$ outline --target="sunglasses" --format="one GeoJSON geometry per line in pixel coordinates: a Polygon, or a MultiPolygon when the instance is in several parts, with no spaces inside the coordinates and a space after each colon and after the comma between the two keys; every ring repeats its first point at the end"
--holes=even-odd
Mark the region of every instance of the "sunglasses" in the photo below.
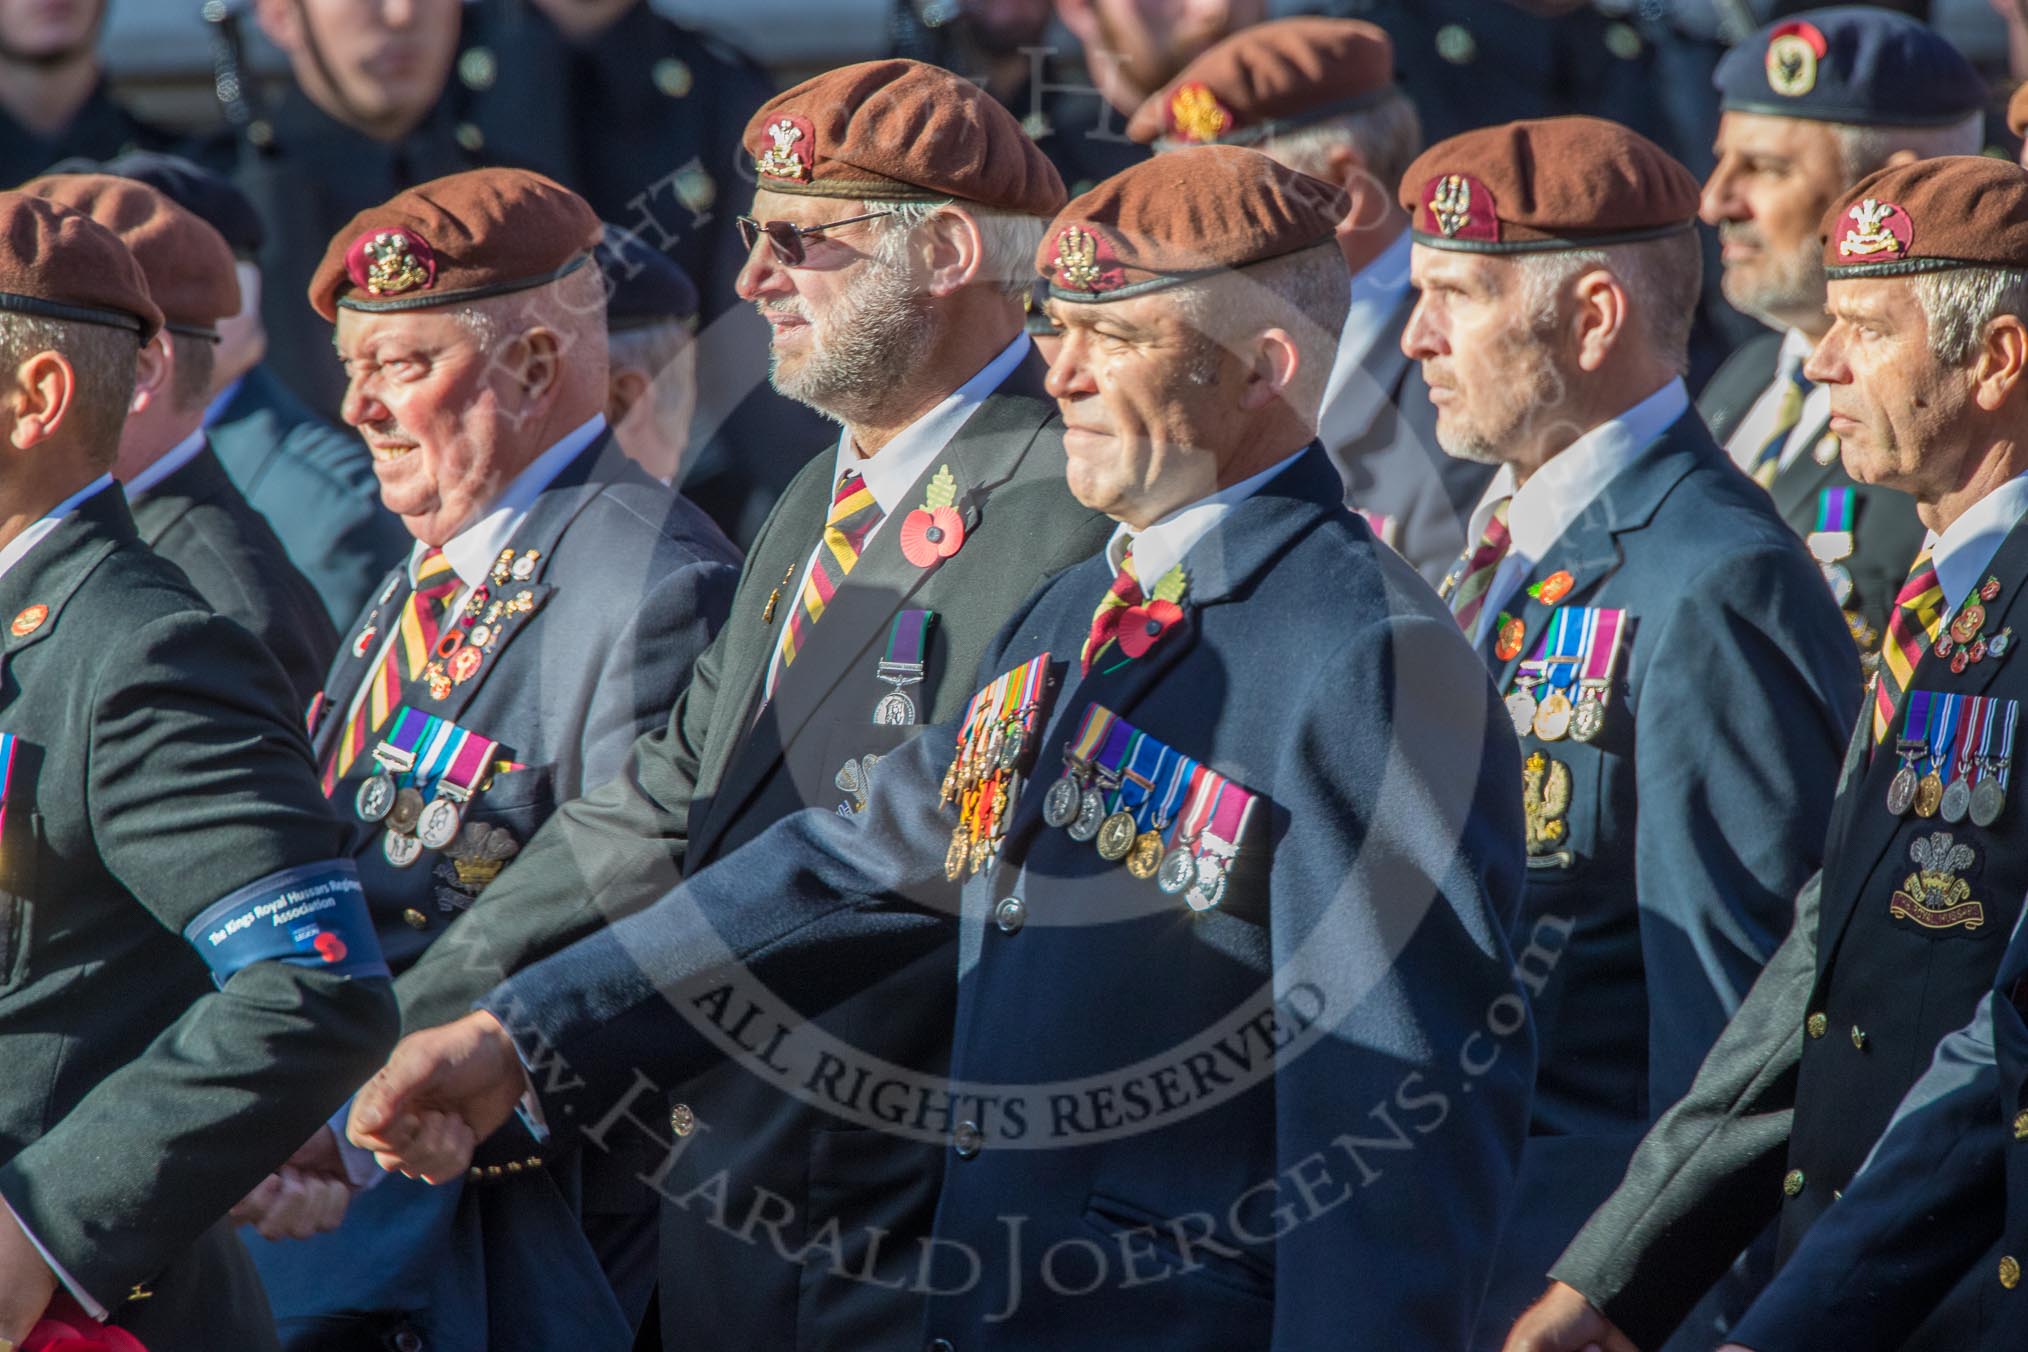
{"type": "Polygon", "coordinates": [[[765,236],[769,243],[772,255],[785,266],[800,266],[806,258],[805,241],[839,227],[863,222],[892,214],[892,210],[883,210],[810,226],[801,226],[782,220],[759,221],[744,215],[735,218],[744,248],[750,253],[758,239],[765,236]]]}

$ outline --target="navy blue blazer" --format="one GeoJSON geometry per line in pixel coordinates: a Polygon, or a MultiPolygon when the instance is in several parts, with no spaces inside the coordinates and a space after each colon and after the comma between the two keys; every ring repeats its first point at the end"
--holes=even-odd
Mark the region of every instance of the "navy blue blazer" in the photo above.
{"type": "MultiPolygon", "coordinates": [[[[1522,884],[1513,739],[1481,669],[1428,587],[1342,507],[1339,476],[1314,445],[1189,551],[1182,620],[1142,658],[1078,671],[1078,653],[1113,571],[1101,555],[1055,577],[1013,618],[979,665],[981,684],[1046,652],[1053,680],[998,862],[955,887],[942,871],[955,816],[937,798],[955,727],[934,728],[889,757],[861,814],[809,809],[779,822],[654,905],[510,979],[483,1002],[524,1039],[553,1129],[612,1141],[645,1134],[673,1153],[712,1128],[680,1104],[669,1119],[640,1108],[737,1044],[758,1050],[744,1063],[866,1125],[951,1145],[932,1235],[876,1235],[848,1215],[763,1213],[775,1246],[805,1264],[804,1310],[817,1311],[885,1246],[920,1255],[921,1346],[1113,1348],[1159,1329],[1166,1349],[1316,1348],[1356,1335],[1374,1347],[1460,1347],[1469,1329],[1513,1182],[1534,1063],[1533,1037],[1505,938],[1522,884]],[[1039,820],[1060,752],[1095,703],[1263,796],[1222,905],[1197,913],[1039,820]],[[880,1047],[827,1044],[787,1012],[820,1010],[950,937],[958,948],[951,1084],[886,1087],[880,1047]],[[874,1087],[861,1092],[841,1069],[867,1069],[874,1087]]],[[[760,1199],[696,1191],[675,1204],[712,1207],[735,1226],[760,1199]]]]}
{"type": "Polygon", "coordinates": [[[1554,608],[1528,596],[1527,586],[1568,572],[1567,605],[1624,609],[1631,626],[1600,735],[1591,743],[1523,736],[1521,751],[1567,767],[1570,789],[1564,842],[1532,852],[1517,947],[1533,993],[1544,1049],[1515,1225],[1507,1236],[1480,1344],[1497,1347],[1513,1317],[1541,1291],[1547,1267],[1617,1181],[1645,1127],[1686,1092],[1702,1059],[1789,926],[1796,891],[1818,866],[1846,738],[1858,710],[1860,686],[1853,644],[1815,564],[1760,489],[1727,459],[1695,416],[1687,412],[1611,480],[1538,562],[1505,607],[1525,625],[1524,645],[1511,659],[1496,655],[1498,623],[1489,626],[1483,653],[1503,693],[1538,647],[1554,608]]]}

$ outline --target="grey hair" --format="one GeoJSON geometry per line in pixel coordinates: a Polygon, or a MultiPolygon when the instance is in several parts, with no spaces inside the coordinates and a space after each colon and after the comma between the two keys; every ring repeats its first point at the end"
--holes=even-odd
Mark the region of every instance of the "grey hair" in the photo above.
{"type": "Polygon", "coordinates": [[[860,202],[861,213],[888,212],[879,223],[881,231],[875,255],[884,266],[899,266],[905,257],[908,242],[915,229],[945,211],[962,211],[976,223],[985,249],[981,269],[987,281],[1009,299],[1019,302],[1028,297],[1034,276],[1034,256],[1049,222],[1045,219],[1025,214],[954,202],[860,202]]]}
{"type": "Polygon", "coordinates": [[[1283,401],[1314,427],[1333,366],[1337,345],[1350,307],[1350,285],[1343,255],[1334,239],[1288,255],[1169,288],[1165,292],[1203,342],[1200,359],[1188,378],[1203,384],[1216,379],[1218,348],[1233,349],[1268,328],[1281,328],[1292,336],[1303,358],[1283,401]]]}
{"type": "Polygon", "coordinates": [[[531,325],[541,324],[555,330],[564,338],[567,349],[579,341],[595,337],[600,351],[605,349],[605,309],[607,290],[603,273],[594,263],[588,262],[566,276],[542,286],[463,304],[450,310],[451,317],[470,332],[481,350],[490,353],[531,325]]]}
{"type": "Polygon", "coordinates": [[[67,422],[77,443],[89,457],[92,469],[103,470],[113,463],[135,387],[139,346],[137,334],[105,325],[69,322],[0,311],[0,369],[10,380],[20,365],[41,352],[58,351],[68,360],[77,378],[77,396],[67,422]]]}
{"type": "Polygon", "coordinates": [[[1938,127],[1894,127],[1830,124],[1838,149],[1841,169],[1847,183],[1852,183],[1884,166],[1889,158],[1899,151],[1912,151],[1920,160],[1944,156],[1978,154],[1984,147],[1984,112],[1974,112],[1958,122],[1938,127]]]}
{"type": "Polygon", "coordinates": [[[1355,152],[1389,198],[1422,148],[1423,134],[1419,116],[1411,99],[1396,89],[1374,104],[1350,113],[1328,118],[1262,142],[1260,149],[1291,169],[1318,177],[1328,177],[1330,154],[1341,149],[1355,152]]]}
{"type": "Polygon", "coordinates": [[[1928,347],[1940,362],[1954,366],[1968,364],[1978,349],[1988,323],[2003,315],[2014,315],[2028,323],[2028,270],[1995,268],[1965,268],[1915,274],[1908,279],[1928,322],[1928,347]]]}
{"type": "Polygon", "coordinates": [[[658,375],[694,341],[689,326],[678,319],[662,322],[608,333],[608,346],[611,370],[632,369],[652,378],[658,375]]]}
{"type": "Polygon", "coordinates": [[[1519,254],[1522,305],[1532,328],[1539,332],[1556,324],[1563,290],[1576,278],[1597,268],[1609,271],[1627,294],[1631,310],[1651,351],[1681,374],[1688,366],[1688,344],[1702,282],[1702,259],[1696,235],[1688,231],[1654,240],[1589,249],[1519,254]]]}
{"type": "Polygon", "coordinates": [[[209,403],[211,382],[216,368],[217,344],[210,339],[182,334],[165,334],[173,359],[171,394],[173,407],[181,413],[205,407],[209,403]]]}

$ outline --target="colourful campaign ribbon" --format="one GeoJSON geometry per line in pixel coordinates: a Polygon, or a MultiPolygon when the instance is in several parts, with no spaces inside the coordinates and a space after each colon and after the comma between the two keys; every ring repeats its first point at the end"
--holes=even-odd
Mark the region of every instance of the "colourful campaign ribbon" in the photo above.
{"type": "Polygon", "coordinates": [[[1138,825],[1140,817],[1139,809],[1152,794],[1155,781],[1154,776],[1166,752],[1161,743],[1143,733],[1137,733],[1121,769],[1121,783],[1115,794],[1112,810],[1133,812],[1138,825]]]}
{"type": "Polygon", "coordinates": [[[1817,507],[1816,524],[1813,533],[1826,533],[1849,534],[1852,530],[1854,507],[1854,490],[1847,486],[1820,490],[1817,507]]]}
{"type": "Polygon", "coordinates": [[[1166,830],[1176,818],[1193,773],[1198,768],[1196,760],[1163,746],[1162,758],[1154,776],[1155,782],[1161,786],[1159,792],[1151,792],[1142,803],[1143,813],[1137,817],[1137,826],[1144,831],[1152,829],[1166,830]]]}
{"type": "Polygon", "coordinates": [[[1948,693],[1936,699],[1932,705],[1926,727],[1928,754],[1926,774],[1936,774],[1940,780],[1956,736],[1963,697],[1948,693]]]}
{"type": "Polygon", "coordinates": [[[4,840],[8,798],[11,784],[11,770],[17,747],[16,734],[0,733],[0,840],[4,840]]]}
{"type": "Polygon", "coordinates": [[[1625,614],[1623,609],[1595,608],[1590,611],[1592,621],[1580,666],[1581,681],[1585,684],[1609,685],[1617,664],[1625,614]]]}

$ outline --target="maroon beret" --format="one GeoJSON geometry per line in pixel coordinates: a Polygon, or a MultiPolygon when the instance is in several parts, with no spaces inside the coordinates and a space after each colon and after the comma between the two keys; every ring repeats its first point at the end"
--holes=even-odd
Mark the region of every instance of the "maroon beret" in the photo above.
{"type": "Polygon", "coordinates": [[[1128,168],[1070,202],[1055,218],[1038,249],[1035,264],[1057,299],[1081,302],[1116,300],[1279,257],[1331,240],[1350,207],[1342,188],[1292,170],[1256,150],[1227,146],[1201,146],[1166,154],[1128,168]]]}
{"type": "Polygon", "coordinates": [[[133,255],[115,234],[80,212],[19,191],[0,193],[0,310],[52,319],[99,324],[134,331],[145,344],[162,326],[162,315],[149,293],[145,278],[133,255]]]}
{"type": "Polygon", "coordinates": [[[1700,186],[1690,172],[1654,143],[1618,123],[1583,115],[1515,122],[1466,132],[1430,147],[1409,168],[1399,188],[1399,202],[1411,215],[1414,242],[1436,248],[1483,253],[1519,253],[1580,249],[1652,239],[1692,229],[1698,211],[1700,186]]]}
{"type": "Polygon", "coordinates": [[[1904,275],[1966,267],[2028,269],[2028,172],[2011,162],[1986,156],[1948,156],[1882,169],[1861,180],[1828,211],[1822,222],[1826,275],[1833,279],[1904,275]]]}
{"type": "Polygon", "coordinates": [[[811,79],[767,101],[747,124],[742,143],[755,159],[758,187],[772,191],[833,198],[940,202],[953,198],[986,207],[1046,217],[1061,209],[1067,196],[1058,172],[1008,110],[973,83],[943,69],[910,60],[894,59],[848,65],[811,79]]]}
{"type": "Polygon", "coordinates": [[[1393,89],[1394,54],[1390,38],[1379,26],[1359,20],[1311,17],[1293,17],[1249,26],[1219,42],[1190,62],[1169,84],[1147,99],[1128,121],[1127,136],[1138,142],[1251,144],[1322,119],[1368,107],[1393,89]]]}
{"type": "Polygon", "coordinates": [[[335,321],[337,308],[371,312],[403,311],[455,305],[541,286],[586,266],[601,237],[601,221],[581,197],[540,174],[514,169],[488,168],[451,175],[408,189],[379,206],[362,211],[334,235],[309,284],[309,302],[325,319],[335,321]]]}
{"type": "Polygon", "coordinates": [[[217,230],[155,189],[134,180],[96,173],[47,175],[28,182],[21,190],[85,214],[120,237],[140,267],[151,295],[172,331],[215,340],[217,321],[238,314],[241,302],[233,252],[217,230]]]}

